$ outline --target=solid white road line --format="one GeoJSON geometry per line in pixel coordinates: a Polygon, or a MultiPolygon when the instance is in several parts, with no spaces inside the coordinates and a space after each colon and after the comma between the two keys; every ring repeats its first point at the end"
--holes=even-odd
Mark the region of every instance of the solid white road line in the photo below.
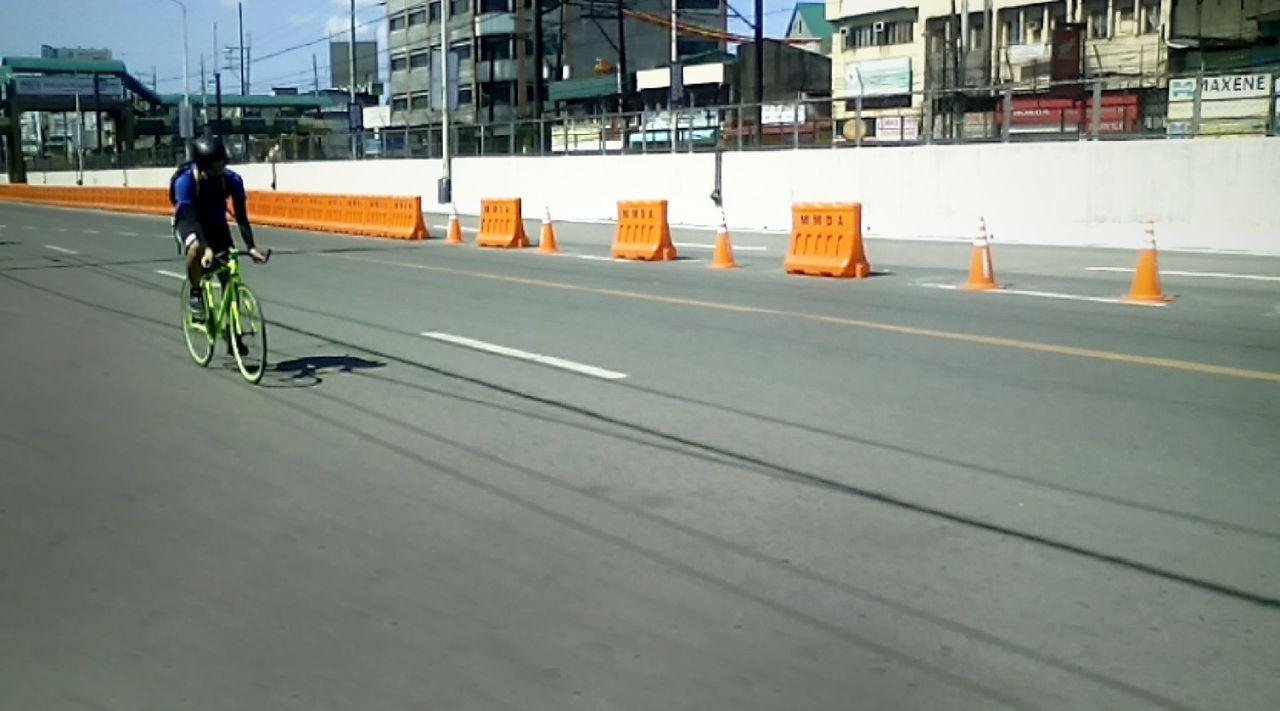
{"type": "Polygon", "coordinates": [[[75,255],[79,253],[74,250],[67,249],[59,246],[46,244],[47,245],[43,245],[48,249],[62,253],[70,255],[75,255]]]}
{"type": "MultiPolygon", "coordinates": [[[[1178,276],[1208,278],[1235,279],[1262,281],[1273,281],[1280,282],[1280,276],[1259,275],[1218,272],[1210,272],[1167,270],[1160,270],[1159,275],[1164,276],[1178,276]]],[[[1087,267],[1086,271],[1132,273],[1135,269],[1122,267],[1087,267]]]]}
{"type": "MultiPolygon", "coordinates": [[[[1093,297],[1053,292],[1009,289],[987,290],[983,293],[1026,296],[1064,300],[1071,300],[1098,303],[1145,306],[1165,306],[1167,302],[1128,302],[1117,298],[1093,297]]],[[[959,286],[947,284],[930,284],[926,283],[917,285],[928,288],[951,290],[958,290],[959,286]]]]}
{"type": "Polygon", "coordinates": [[[438,332],[422,332],[424,337],[484,352],[537,363],[601,379],[614,380],[626,378],[627,374],[559,358],[520,350],[456,335],[438,332]]]}
{"type": "MultiPolygon", "coordinates": [[[[673,242],[674,246],[699,249],[714,249],[715,245],[711,244],[680,242],[673,242]]],[[[732,245],[732,251],[759,251],[761,252],[769,250],[766,246],[732,245]]]]}
{"type": "Polygon", "coordinates": [[[185,275],[177,273],[171,271],[158,269],[155,273],[168,277],[178,279],[184,279],[187,277],[185,275]]]}

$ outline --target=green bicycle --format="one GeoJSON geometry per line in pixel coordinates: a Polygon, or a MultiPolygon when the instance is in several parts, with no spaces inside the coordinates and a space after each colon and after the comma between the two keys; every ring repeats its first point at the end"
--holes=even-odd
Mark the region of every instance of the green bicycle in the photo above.
{"type": "MultiPolygon", "coordinates": [[[[181,292],[181,321],[185,340],[190,354],[197,364],[205,367],[212,360],[219,334],[223,334],[240,373],[246,381],[255,384],[260,382],[266,370],[268,348],[265,324],[260,304],[241,277],[237,259],[238,251],[233,248],[215,255],[213,267],[204,273],[201,284],[204,294],[206,317],[201,319],[190,311],[189,300],[191,285],[189,280],[184,280],[181,292]],[[220,298],[216,298],[217,290],[213,277],[222,285],[220,298]]],[[[268,250],[263,263],[270,259],[272,251],[268,250]]]]}

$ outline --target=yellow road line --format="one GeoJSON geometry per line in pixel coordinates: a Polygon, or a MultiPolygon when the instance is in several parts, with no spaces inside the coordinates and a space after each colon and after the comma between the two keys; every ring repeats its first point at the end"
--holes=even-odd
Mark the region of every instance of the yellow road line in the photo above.
{"type": "Polygon", "coordinates": [[[1163,368],[1188,372],[1280,383],[1280,372],[1262,371],[1190,361],[982,335],[807,313],[604,288],[435,266],[407,263],[343,254],[331,254],[326,256],[351,260],[552,289],[583,292],[653,302],[710,309],[721,311],[786,317],[873,330],[1020,350],[1163,368]]]}

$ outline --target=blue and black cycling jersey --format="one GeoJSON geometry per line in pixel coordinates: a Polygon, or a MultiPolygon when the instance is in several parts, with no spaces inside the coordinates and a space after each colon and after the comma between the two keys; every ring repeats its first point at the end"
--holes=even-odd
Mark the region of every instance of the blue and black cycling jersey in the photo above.
{"type": "Polygon", "coordinates": [[[247,249],[253,249],[255,245],[247,213],[245,189],[242,178],[232,170],[226,169],[221,175],[211,176],[199,172],[191,165],[174,182],[175,211],[174,222],[181,239],[194,232],[202,245],[223,249],[230,247],[226,205],[230,197],[235,218],[247,249]],[[220,235],[228,235],[227,244],[213,244],[222,241],[220,235]]]}

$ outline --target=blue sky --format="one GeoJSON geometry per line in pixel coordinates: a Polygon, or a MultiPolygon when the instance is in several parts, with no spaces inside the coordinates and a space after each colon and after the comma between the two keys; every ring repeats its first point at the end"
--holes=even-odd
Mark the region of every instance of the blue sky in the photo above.
{"type": "MultiPolygon", "coordinates": [[[[125,62],[131,73],[149,83],[154,67],[161,93],[181,92],[182,25],[180,8],[171,0],[0,0],[4,21],[0,23],[0,56],[38,56],[41,44],[110,48],[116,58],[125,62]]],[[[252,45],[251,90],[263,94],[273,86],[312,86],[312,53],[319,66],[322,88],[328,86],[328,35],[346,41],[349,0],[248,0],[243,4],[247,44],[252,45]]],[[[238,44],[236,0],[187,0],[192,92],[199,92],[199,60],[202,54],[211,73],[215,25],[220,46],[238,44]]],[[[384,61],[381,74],[386,81],[385,26],[377,0],[357,0],[357,39],[379,39],[384,61]]],[[[767,34],[777,37],[783,33],[795,0],[765,0],[767,34]]],[[[237,77],[223,71],[223,91],[238,92],[237,77]]],[[[750,0],[729,0],[732,6],[749,16],[753,7],[750,0]]],[[[731,30],[748,34],[747,28],[731,21],[731,30]]]]}

